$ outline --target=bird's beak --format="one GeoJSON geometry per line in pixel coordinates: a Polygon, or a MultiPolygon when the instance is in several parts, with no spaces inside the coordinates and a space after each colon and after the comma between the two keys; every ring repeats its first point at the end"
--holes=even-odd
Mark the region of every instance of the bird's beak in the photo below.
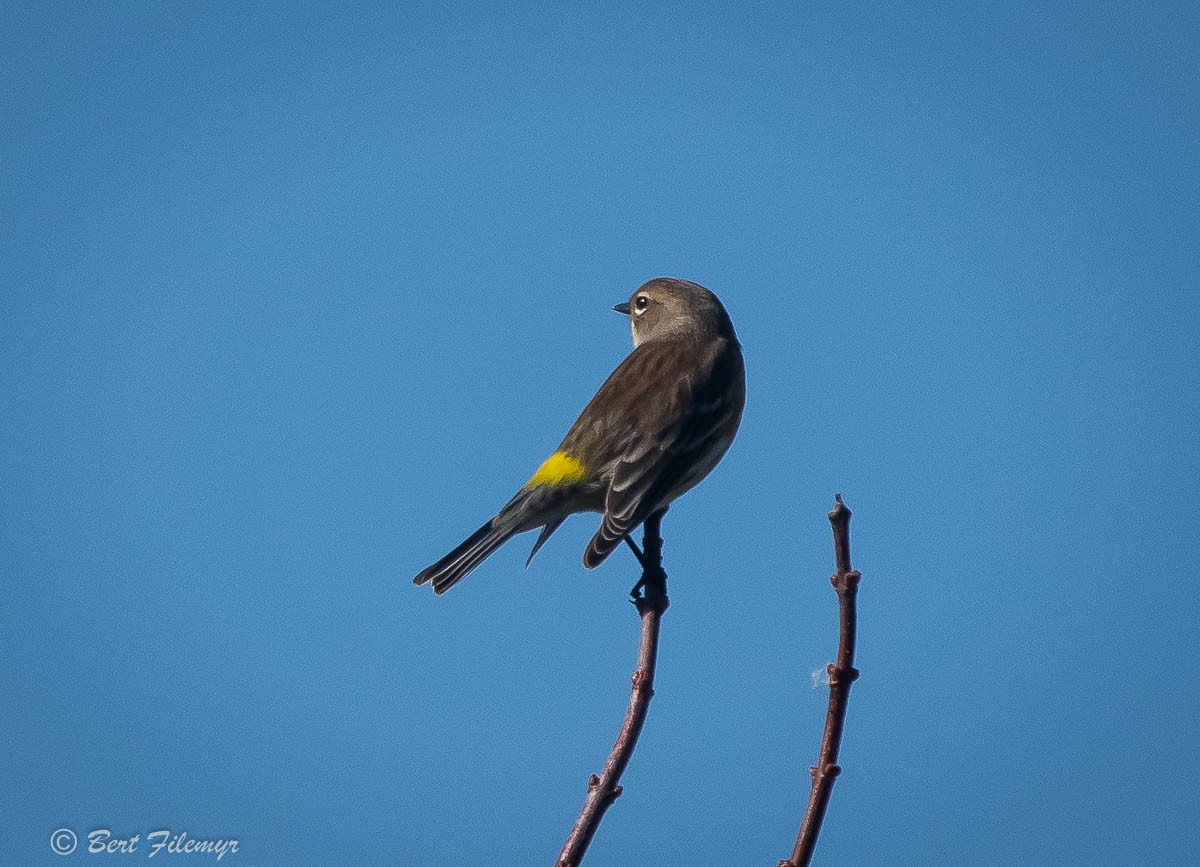
{"type": "Polygon", "coordinates": [[[613,306],[613,310],[619,313],[626,315],[630,315],[630,306],[628,302],[623,302],[613,306]]]}

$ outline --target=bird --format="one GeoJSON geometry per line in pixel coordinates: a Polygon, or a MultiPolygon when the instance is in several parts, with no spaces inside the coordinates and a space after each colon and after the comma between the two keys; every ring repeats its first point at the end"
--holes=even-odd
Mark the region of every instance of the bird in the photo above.
{"type": "Polygon", "coordinates": [[[439,560],[416,574],[413,584],[430,584],[438,596],[453,587],[514,535],[541,528],[525,566],[570,514],[600,512],[602,521],[583,552],[583,566],[589,570],[603,562],[633,530],[703,480],[725,455],[738,430],[745,402],[744,357],[730,317],[716,295],[696,282],[662,276],[648,281],[612,309],[628,317],[634,347],[593,396],[560,443],[513,496],[491,519],[439,560]]]}

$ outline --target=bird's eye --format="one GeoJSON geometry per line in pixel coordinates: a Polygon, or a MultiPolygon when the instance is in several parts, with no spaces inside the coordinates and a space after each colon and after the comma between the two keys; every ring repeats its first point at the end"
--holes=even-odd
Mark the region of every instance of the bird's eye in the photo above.
{"type": "Polygon", "coordinates": [[[635,298],[635,307],[637,312],[644,312],[649,303],[649,298],[645,295],[640,295],[635,298]]]}

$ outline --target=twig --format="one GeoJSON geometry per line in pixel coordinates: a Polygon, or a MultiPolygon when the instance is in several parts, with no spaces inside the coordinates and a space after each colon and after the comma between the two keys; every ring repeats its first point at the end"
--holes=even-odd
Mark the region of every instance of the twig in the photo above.
{"type": "Polygon", "coordinates": [[[804,867],[810,863],[819,833],[830,799],[834,782],[842,769],[837,763],[844,724],[850,687],[860,674],[853,665],[856,636],[856,597],[861,573],[850,569],[849,522],[852,513],[837,494],[834,508],[828,515],[833,533],[837,572],[830,578],[839,599],[840,629],[836,663],[827,665],[829,696],[826,718],[817,765],[810,768],[811,784],[809,799],[790,859],[778,861],[778,867],[804,867]]]}
{"type": "Polygon", "coordinates": [[[633,600],[640,618],[640,637],[636,668],[632,676],[631,696],[625,716],[609,756],[599,776],[592,774],[588,780],[585,801],[556,862],[556,867],[577,867],[586,851],[605,812],[622,792],[619,780],[631,757],[645,720],[653,688],[660,620],[669,603],[666,593],[666,575],[661,566],[662,539],[659,532],[664,509],[650,517],[644,524],[643,548],[638,557],[643,566],[642,578],[634,588],[633,600]]]}

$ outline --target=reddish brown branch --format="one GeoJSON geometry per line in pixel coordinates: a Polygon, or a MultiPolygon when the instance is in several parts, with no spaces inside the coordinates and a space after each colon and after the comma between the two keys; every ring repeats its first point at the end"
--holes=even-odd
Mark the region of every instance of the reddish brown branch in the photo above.
{"type": "Polygon", "coordinates": [[[838,596],[840,617],[839,644],[835,663],[827,666],[829,693],[826,719],[817,765],[810,768],[811,784],[808,802],[790,859],[779,861],[779,867],[801,867],[810,863],[819,833],[830,799],[834,782],[842,770],[837,763],[843,731],[850,687],[860,674],[853,665],[856,636],[856,597],[861,573],[850,569],[849,522],[851,513],[838,494],[835,498],[835,506],[828,516],[833,531],[836,565],[836,573],[830,578],[838,596]]]}
{"type": "Polygon", "coordinates": [[[643,565],[643,575],[634,590],[634,600],[640,619],[640,637],[636,668],[632,676],[631,696],[625,716],[609,756],[599,776],[592,774],[589,779],[584,803],[556,861],[557,867],[577,867],[586,851],[605,812],[621,793],[620,778],[631,757],[646,717],[653,689],[660,621],[669,604],[665,583],[666,575],[661,566],[662,543],[660,525],[665,509],[645,521],[642,552],[633,547],[643,565]]]}

